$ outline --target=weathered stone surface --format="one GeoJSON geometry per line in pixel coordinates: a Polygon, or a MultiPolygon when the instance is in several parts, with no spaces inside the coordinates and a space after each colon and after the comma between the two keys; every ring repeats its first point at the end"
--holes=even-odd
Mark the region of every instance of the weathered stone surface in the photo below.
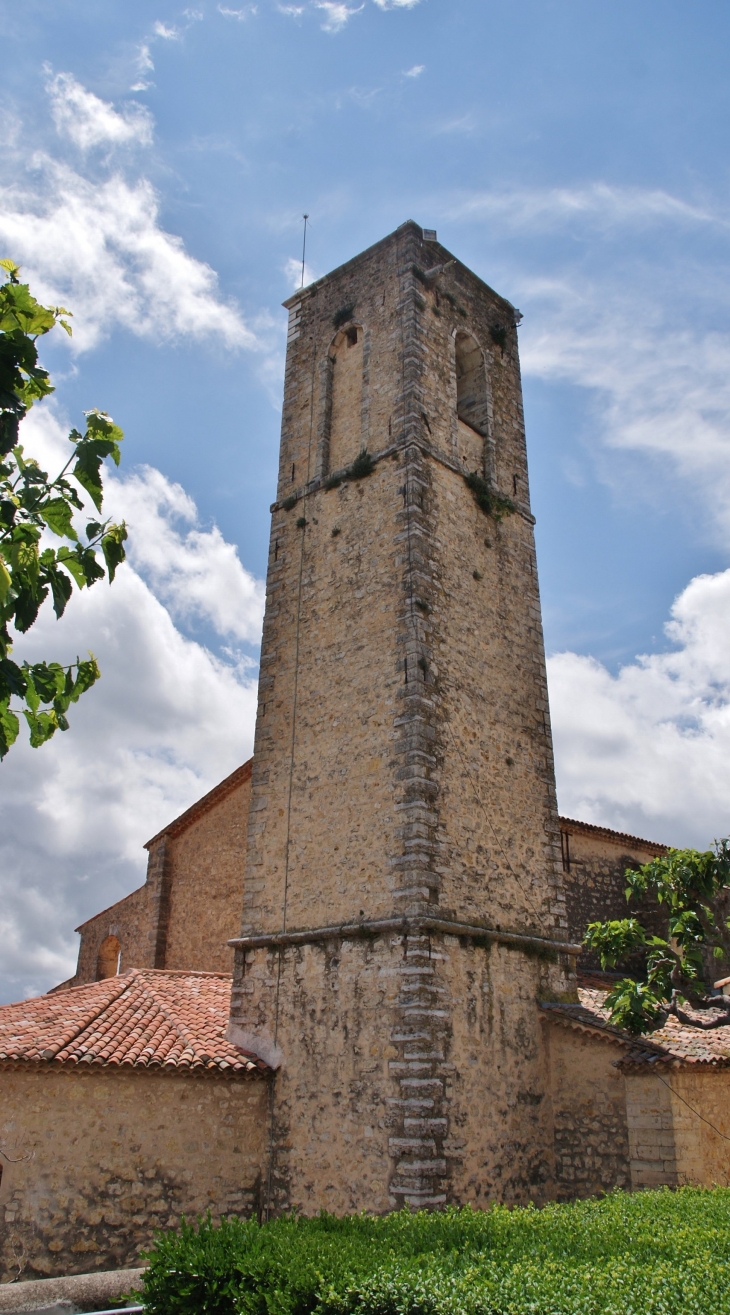
{"type": "Polygon", "coordinates": [[[149,856],[146,885],[78,927],[81,937],[77,972],[62,988],[92,982],[117,972],[117,962],[107,972],[102,968],[104,942],[113,937],[119,955],[118,971],[134,968],[193,969],[204,971],[231,972],[233,955],[227,943],[238,924],[245,871],[247,823],[250,796],[251,762],[244,764],[148,843],[149,856]]]}
{"type": "MultiPolygon", "coordinates": [[[[425,913],[565,941],[567,935],[538,591],[528,487],[514,309],[411,223],[288,302],[296,326],[287,354],[278,498],[273,514],[263,644],[266,675],[258,709],[243,921],[244,936],[425,913]],[[473,469],[517,506],[500,524],[481,510],[464,478],[473,469]],[[367,478],[328,482],[353,458],[355,436],[377,461],[367,478]]],[[[545,1052],[535,1000],[576,989],[568,960],[418,931],[238,954],[231,1017],[251,1044],[284,1054],[275,1080],[270,1208],[388,1209],[395,1204],[540,1197],[551,1191],[553,1160],[545,1052]],[[412,1120],[429,1120],[429,1137],[412,1139],[412,1120]]]]}
{"type": "Polygon", "coordinates": [[[29,1063],[1,1066],[2,1102],[0,1113],[1,1181],[0,1280],[102,1270],[135,1265],[157,1228],[178,1224],[182,1213],[192,1218],[210,1209],[213,1215],[257,1213],[260,1202],[260,1179],[266,1123],[267,1083],[262,1074],[244,1078],[208,1073],[201,1075],[98,1066],[58,1068],[29,1063]]]}

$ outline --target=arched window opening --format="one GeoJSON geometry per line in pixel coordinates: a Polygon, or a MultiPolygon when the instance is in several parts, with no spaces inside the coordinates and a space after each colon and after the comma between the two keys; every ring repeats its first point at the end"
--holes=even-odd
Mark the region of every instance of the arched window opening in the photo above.
{"type": "Polygon", "coordinates": [[[108,935],[101,943],[98,951],[96,980],[101,981],[117,975],[121,965],[121,948],[119,939],[113,935],[108,935]]]}
{"type": "Polygon", "coordinates": [[[337,335],[330,349],[331,375],[331,403],[329,423],[328,464],[329,471],[336,471],[350,464],[358,455],[362,446],[363,360],[363,331],[360,326],[351,325],[337,335]]]}
{"type": "Polygon", "coordinates": [[[457,335],[455,343],[458,429],[458,449],[460,458],[470,470],[477,470],[482,473],[484,465],[484,441],[488,432],[488,403],[486,369],[482,350],[472,335],[464,332],[457,335]]]}

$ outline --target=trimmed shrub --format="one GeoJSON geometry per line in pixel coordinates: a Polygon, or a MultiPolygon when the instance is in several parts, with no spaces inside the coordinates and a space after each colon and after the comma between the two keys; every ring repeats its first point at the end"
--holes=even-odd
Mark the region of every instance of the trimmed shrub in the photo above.
{"type": "Polygon", "coordinates": [[[604,1198],[534,1209],[497,1206],[485,1211],[453,1208],[434,1214],[398,1212],[382,1217],[287,1216],[264,1225],[230,1218],[215,1226],[210,1219],[158,1236],[144,1279],[144,1304],[151,1315],[479,1315],[730,1315],[730,1189],[687,1188],[628,1194],[616,1192],[604,1198]]]}

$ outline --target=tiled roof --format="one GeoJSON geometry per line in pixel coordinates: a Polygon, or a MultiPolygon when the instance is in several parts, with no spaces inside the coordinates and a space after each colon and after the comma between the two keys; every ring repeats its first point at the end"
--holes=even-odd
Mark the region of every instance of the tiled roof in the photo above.
{"type": "Polygon", "coordinates": [[[658,855],[666,853],[669,847],[659,842],[654,842],[626,833],[619,832],[602,826],[560,816],[559,823],[562,829],[570,828],[577,832],[582,832],[602,837],[616,844],[626,844],[633,848],[637,847],[646,849],[658,855]]]}
{"type": "Polygon", "coordinates": [[[579,1004],[542,1004],[541,1009],[554,1021],[623,1045],[626,1051],[621,1064],[682,1063],[714,1065],[730,1065],[730,1026],[707,1030],[681,1023],[671,1016],[665,1025],[645,1036],[635,1037],[611,1025],[609,1013],[604,1006],[608,986],[596,980],[603,974],[579,973],[579,1004]]]}
{"type": "Polygon", "coordinates": [[[236,1047],[225,1038],[230,1006],[231,977],[224,974],[177,971],[132,969],[116,977],[0,1007],[0,1061],[72,1065],[85,1064],[239,1073],[266,1071],[266,1064],[236,1047]]]}

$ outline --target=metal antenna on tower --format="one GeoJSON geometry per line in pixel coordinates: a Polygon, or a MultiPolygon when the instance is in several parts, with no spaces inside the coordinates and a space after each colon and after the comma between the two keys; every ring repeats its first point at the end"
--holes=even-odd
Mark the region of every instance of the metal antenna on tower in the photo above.
{"type": "Polygon", "coordinates": [[[302,262],[301,287],[304,288],[305,266],[306,240],[307,226],[309,215],[305,213],[303,216],[304,225],[303,238],[302,262]]]}

